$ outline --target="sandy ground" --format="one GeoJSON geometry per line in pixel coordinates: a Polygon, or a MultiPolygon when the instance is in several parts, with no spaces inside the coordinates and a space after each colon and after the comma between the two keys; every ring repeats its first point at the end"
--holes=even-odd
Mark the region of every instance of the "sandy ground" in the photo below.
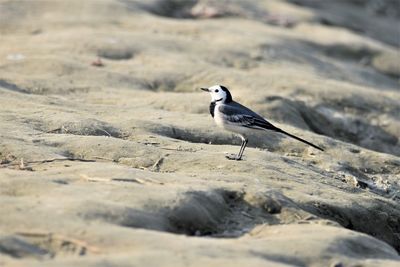
{"type": "Polygon", "coordinates": [[[397,1],[309,1],[305,0],[225,1],[45,0],[0,0],[0,266],[374,266],[399,266],[400,236],[400,102],[399,7],[397,1]],[[227,161],[223,154],[239,152],[240,138],[216,128],[208,112],[209,97],[198,88],[221,83],[230,88],[234,98],[255,110],[283,129],[324,147],[326,151],[322,152],[274,133],[265,133],[252,136],[243,161],[227,161]]]}

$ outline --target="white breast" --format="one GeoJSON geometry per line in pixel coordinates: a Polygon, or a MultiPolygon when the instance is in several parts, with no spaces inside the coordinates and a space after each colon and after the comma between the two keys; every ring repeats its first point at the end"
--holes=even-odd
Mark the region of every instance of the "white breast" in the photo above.
{"type": "Polygon", "coordinates": [[[224,127],[224,122],[223,117],[220,111],[219,110],[219,105],[221,104],[217,104],[214,108],[214,120],[219,127],[224,127]]]}
{"type": "Polygon", "coordinates": [[[214,113],[214,120],[217,125],[222,128],[228,131],[236,133],[241,135],[242,136],[247,136],[251,130],[248,128],[244,127],[239,124],[230,123],[224,119],[224,115],[219,111],[219,105],[221,105],[222,104],[218,104],[215,106],[214,113]]]}

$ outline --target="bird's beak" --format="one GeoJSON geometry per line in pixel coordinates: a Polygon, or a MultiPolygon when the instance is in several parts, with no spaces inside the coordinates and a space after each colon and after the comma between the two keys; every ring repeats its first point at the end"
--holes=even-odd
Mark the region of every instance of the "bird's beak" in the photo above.
{"type": "Polygon", "coordinates": [[[211,91],[207,88],[199,88],[202,90],[208,92],[209,92],[211,91]]]}

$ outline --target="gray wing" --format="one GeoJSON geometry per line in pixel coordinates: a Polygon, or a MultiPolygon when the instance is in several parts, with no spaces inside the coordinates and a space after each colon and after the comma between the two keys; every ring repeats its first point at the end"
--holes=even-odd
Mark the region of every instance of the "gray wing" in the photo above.
{"type": "Polygon", "coordinates": [[[256,113],[249,109],[243,106],[236,102],[229,102],[231,103],[221,105],[217,108],[227,122],[233,124],[239,125],[245,127],[256,129],[261,129],[274,130],[278,131],[279,129],[267,121],[262,117],[256,113]]]}

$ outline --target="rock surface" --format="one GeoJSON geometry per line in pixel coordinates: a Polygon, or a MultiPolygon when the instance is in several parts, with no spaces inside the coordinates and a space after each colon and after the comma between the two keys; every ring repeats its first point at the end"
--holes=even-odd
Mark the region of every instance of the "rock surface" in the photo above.
{"type": "Polygon", "coordinates": [[[20,1],[0,0],[0,266],[374,266],[398,266],[400,261],[400,137],[399,38],[399,8],[395,1],[254,1],[179,0],[20,1]],[[234,98],[257,111],[279,127],[325,148],[322,152],[274,133],[262,133],[252,136],[243,161],[227,161],[223,153],[238,153],[240,138],[216,128],[208,112],[209,97],[198,88],[222,83],[230,88],[234,98]]]}

